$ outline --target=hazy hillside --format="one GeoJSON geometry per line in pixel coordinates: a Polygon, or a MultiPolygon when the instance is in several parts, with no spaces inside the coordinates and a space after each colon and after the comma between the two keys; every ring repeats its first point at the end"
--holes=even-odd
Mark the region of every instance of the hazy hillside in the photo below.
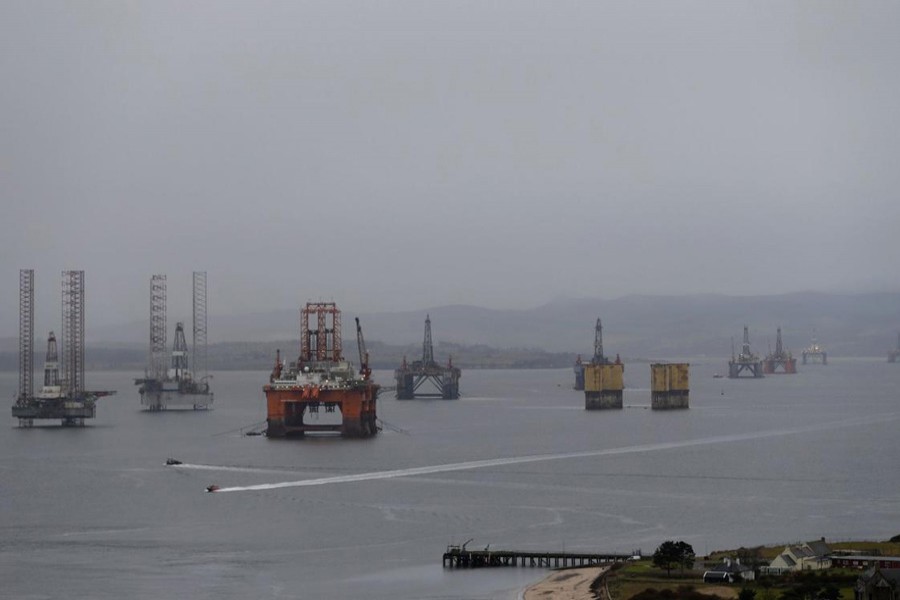
{"type": "MultiPolygon", "coordinates": [[[[496,310],[470,306],[444,306],[408,312],[360,314],[365,336],[373,350],[378,343],[406,349],[411,356],[420,354],[426,313],[431,314],[434,343],[497,348],[535,348],[554,353],[591,354],[594,322],[599,315],[603,321],[606,353],[634,357],[663,358],[681,356],[725,356],[730,354],[732,336],[739,344],[744,323],[751,327],[751,341],[755,350],[764,354],[770,344],[774,346],[776,327],[782,326],[785,345],[797,354],[815,334],[832,356],[880,356],[896,345],[900,321],[900,293],[878,293],[847,295],[809,292],[774,296],[630,296],[612,300],[590,299],[566,299],[528,310],[496,310]]],[[[271,312],[233,316],[210,316],[210,343],[274,342],[298,337],[298,309],[271,312]]],[[[88,346],[105,347],[124,343],[137,357],[146,351],[147,324],[138,322],[112,327],[87,328],[88,346]]],[[[344,313],[344,338],[353,344],[353,314],[344,313]]],[[[0,351],[15,352],[16,340],[8,337],[0,342],[0,351]]],[[[385,351],[393,357],[398,350],[385,351]]]]}

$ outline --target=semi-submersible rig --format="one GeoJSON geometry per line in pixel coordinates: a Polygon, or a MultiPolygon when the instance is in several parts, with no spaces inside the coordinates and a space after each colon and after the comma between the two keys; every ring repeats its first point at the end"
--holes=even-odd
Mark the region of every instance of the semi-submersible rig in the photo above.
{"type": "Polygon", "coordinates": [[[144,377],[135,379],[135,384],[140,386],[139,390],[142,408],[152,412],[174,409],[205,410],[210,408],[215,398],[208,384],[207,361],[207,281],[206,272],[193,272],[193,348],[189,354],[182,322],[177,322],[171,355],[167,352],[166,297],[166,276],[159,274],[151,276],[150,295],[150,348],[144,377]]]}
{"type": "Polygon", "coordinates": [[[797,360],[789,350],[785,350],[782,341],[782,334],[781,327],[777,328],[776,346],[775,351],[768,354],[763,361],[763,370],[764,374],[796,374],[796,364],[797,360]]]}
{"type": "Polygon", "coordinates": [[[347,437],[367,437],[377,434],[377,397],[380,387],[372,381],[364,339],[358,317],[356,323],[360,368],[358,373],[352,364],[343,358],[341,338],[341,312],[334,303],[309,303],[301,309],[300,354],[297,360],[286,365],[282,363],[279,350],[268,384],[263,387],[267,404],[267,437],[303,436],[308,433],[335,432],[347,437]],[[319,419],[320,413],[337,415],[339,410],[340,419],[319,419]]]}
{"type": "Polygon", "coordinates": [[[17,397],[12,409],[12,416],[18,419],[19,427],[32,427],[34,420],[59,419],[62,426],[83,426],[85,419],[94,418],[96,413],[96,400],[100,397],[115,394],[114,391],[85,391],[84,344],[85,323],[84,318],[84,271],[62,271],[62,361],[59,355],[56,337],[53,332],[49,334],[44,372],[44,382],[39,393],[35,395],[33,378],[34,334],[34,270],[20,270],[19,371],[19,384],[17,397]]]}
{"type": "MultiPolygon", "coordinates": [[[[601,319],[598,317],[595,327],[594,352],[592,357],[588,364],[591,365],[598,365],[611,364],[611,361],[605,357],[603,349],[602,326],[601,319]]],[[[576,359],[575,364],[573,369],[575,378],[574,389],[581,391],[585,389],[585,364],[582,360],[580,353],[576,359]]]]}
{"type": "Polygon", "coordinates": [[[750,349],[749,328],[745,325],[743,329],[743,340],[741,353],[735,357],[732,337],[732,357],[728,364],[728,377],[733,379],[740,378],[764,378],[762,361],[757,354],[753,353],[750,349]]]}
{"type": "Polygon", "coordinates": [[[452,364],[452,358],[449,357],[447,366],[440,365],[434,359],[434,355],[430,315],[426,315],[422,360],[408,364],[405,355],[401,365],[394,373],[396,384],[396,399],[428,398],[459,399],[459,380],[461,376],[461,370],[452,364]],[[422,391],[421,387],[426,383],[431,384],[422,391]]]}

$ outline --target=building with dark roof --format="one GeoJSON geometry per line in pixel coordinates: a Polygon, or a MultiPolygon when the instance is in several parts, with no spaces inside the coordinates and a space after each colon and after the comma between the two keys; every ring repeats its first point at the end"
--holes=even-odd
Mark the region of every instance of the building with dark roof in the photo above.
{"type": "Polygon", "coordinates": [[[855,600],[900,600],[900,569],[881,569],[876,567],[861,574],[857,581],[854,591],[855,600]]]}

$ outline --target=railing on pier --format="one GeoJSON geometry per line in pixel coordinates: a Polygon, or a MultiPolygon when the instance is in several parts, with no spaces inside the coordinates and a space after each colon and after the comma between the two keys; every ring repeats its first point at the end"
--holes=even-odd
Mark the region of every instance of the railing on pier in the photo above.
{"type": "Polygon", "coordinates": [[[602,554],[580,553],[550,552],[524,552],[500,550],[469,550],[458,547],[450,547],[443,555],[443,568],[515,567],[560,568],[601,565],[624,561],[632,558],[632,554],[602,554]]]}

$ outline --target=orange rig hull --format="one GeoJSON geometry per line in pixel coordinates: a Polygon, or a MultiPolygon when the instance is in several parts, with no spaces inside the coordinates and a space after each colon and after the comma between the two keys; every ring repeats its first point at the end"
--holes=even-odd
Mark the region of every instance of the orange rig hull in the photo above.
{"type": "Polygon", "coordinates": [[[763,372],[766,374],[796,374],[796,358],[787,358],[783,359],[775,358],[768,358],[763,361],[763,372]]]}
{"type": "Polygon", "coordinates": [[[365,383],[337,389],[324,389],[310,385],[285,386],[281,385],[265,385],[264,390],[267,401],[267,437],[282,437],[301,436],[307,433],[335,432],[347,437],[368,437],[377,434],[376,415],[377,396],[379,385],[366,381],[365,383]],[[330,413],[339,411],[342,417],[340,424],[329,424],[307,423],[303,417],[321,410],[330,413]]]}

